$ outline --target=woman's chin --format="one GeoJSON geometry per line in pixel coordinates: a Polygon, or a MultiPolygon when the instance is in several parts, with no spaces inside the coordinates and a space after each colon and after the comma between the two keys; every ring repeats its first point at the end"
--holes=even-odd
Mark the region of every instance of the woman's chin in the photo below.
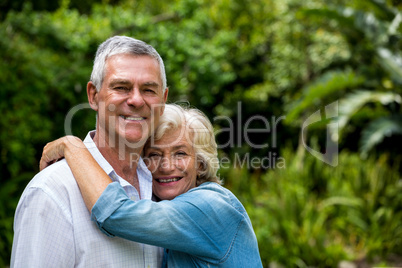
{"type": "Polygon", "coordinates": [[[178,194],[176,193],[169,192],[165,192],[161,191],[163,192],[154,192],[157,197],[159,197],[159,199],[164,200],[171,200],[175,198],[178,194]]]}

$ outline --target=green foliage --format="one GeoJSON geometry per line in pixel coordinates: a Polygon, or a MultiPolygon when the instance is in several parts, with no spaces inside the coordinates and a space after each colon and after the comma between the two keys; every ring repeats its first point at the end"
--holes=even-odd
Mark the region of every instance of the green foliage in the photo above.
{"type": "Polygon", "coordinates": [[[380,59],[379,62],[383,67],[390,75],[390,80],[391,80],[398,84],[399,86],[402,85],[402,55],[399,53],[395,53],[385,48],[381,47],[377,49],[377,54],[380,59]]]}
{"type": "Polygon", "coordinates": [[[308,85],[301,93],[302,97],[294,103],[291,103],[292,108],[289,108],[290,111],[286,119],[288,122],[292,122],[298,117],[302,116],[302,113],[311,113],[315,111],[309,107],[316,107],[318,103],[322,105],[329,101],[334,96],[339,96],[348,89],[357,87],[363,84],[364,78],[355,74],[349,70],[344,72],[340,71],[330,71],[321,76],[315,81],[308,85]]]}
{"type": "Polygon", "coordinates": [[[76,25],[86,24],[86,20],[79,22],[77,13],[73,11],[58,11],[54,14],[44,13],[32,13],[29,9],[19,13],[9,13],[0,30],[4,37],[0,42],[1,51],[3,60],[0,64],[2,71],[0,78],[2,84],[1,97],[0,109],[3,115],[0,125],[2,129],[9,129],[0,133],[1,151],[1,166],[2,174],[6,177],[10,176],[15,177],[23,170],[32,170],[32,166],[37,166],[37,156],[45,142],[58,134],[63,134],[62,128],[56,125],[63,126],[63,119],[68,110],[75,104],[85,101],[85,85],[89,69],[88,62],[84,61],[85,53],[89,44],[81,39],[70,38],[73,34],[79,38],[79,31],[88,32],[76,25]],[[61,26],[65,23],[68,27],[61,26]]]}
{"type": "Polygon", "coordinates": [[[362,108],[365,104],[372,102],[378,102],[383,105],[387,105],[393,102],[401,103],[402,99],[400,95],[390,92],[375,92],[359,90],[360,91],[355,91],[345,96],[345,98],[341,100],[339,106],[340,114],[338,120],[338,125],[341,132],[346,126],[351,117],[362,108]]]}
{"type": "MultiPolygon", "coordinates": [[[[332,131],[337,128],[344,133],[355,133],[357,129],[366,129],[358,134],[362,136],[360,149],[363,156],[367,155],[368,151],[380,143],[386,135],[382,134],[373,140],[373,133],[383,133],[394,134],[398,131],[386,131],[380,122],[390,121],[386,118],[400,115],[402,64],[401,50],[402,14],[398,9],[391,6],[385,1],[370,0],[365,7],[360,1],[356,1],[335,7],[329,5],[325,8],[305,9],[300,10],[300,16],[304,17],[308,16],[315,22],[319,22],[329,30],[342,35],[348,44],[350,58],[329,66],[329,70],[321,74],[315,73],[319,76],[305,85],[301,99],[291,102],[288,108],[287,122],[303,119],[305,113],[311,114],[311,112],[340,99],[339,103],[339,117],[332,120],[338,124],[333,124],[332,131]],[[344,79],[335,77],[327,82],[328,73],[340,72],[355,74],[356,79],[346,83],[344,79]],[[374,101],[379,101],[385,106],[381,108],[368,106],[367,104],[374,101]],[[349,121],[354,116],[364,117],[366,125],[360,121],[349,121]],[[328,20],[333,20],[333,24],[327,24],[328,20]]],[[[356,136],[338,135],[335,140],[345,146],[354,148],[349,143],[355,143],[356,136]]],[[[379,151],[392,151],[392,147],[384,145],[379,151]]],[[[296,99],[301,97],[295,94],[296,99]]]]}
{"type": "Polygon", "coordinates": [[[286,149],[283,155],[286,161],[286,168],[269,170],[266,174],[250,173],[245,169],[236,169],[232,168],[221,170],[225,183],[243,202],[251,218],[258,240],[264,268],[275,262],[286,267],[336,267],[341,260],[355,260],[365,256],[369,262],[380,259],[386,263],[388,257],[394,254],[399,255],[402,244],[402,229],[400,225],[402,218],[402,186],[397,166],[390,168],[386,166],[387,159],[383,156],[378,162],[372,158],[362,162],[357,154],[341,153],[338,166],[334,168],[309,155],[301,159],[294,155],[292,150],[286,149]],[[303,164],[300,168],[300,160],[303,164]]]}
{"type": "Polygon", "coordinates": [[[402,115],[396,116],[385,117],[381,117],[373,121],[364,129],[362,133],[361,144],[361,153],[364,158],[367,157],[369,151],[375,146],[383,141],[384,138],[396,134],[402,135],[402,115]]]}

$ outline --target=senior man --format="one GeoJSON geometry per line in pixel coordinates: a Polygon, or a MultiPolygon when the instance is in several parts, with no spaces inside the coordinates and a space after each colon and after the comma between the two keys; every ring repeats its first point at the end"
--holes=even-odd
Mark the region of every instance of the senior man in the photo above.
{"type": "MultiPolygon", "coordinates": [[[[152,132],[162,114],[168,93],[165,71],[163,61],[155,49],[142,41],[122,36],[113,36],[100,45],[96,54],[90,81],[87,85],[88,100],[91,108],[97,112],[96,130],[88,133],[84,141],[93,156],[111,179],[120,183],[130,198],[135,200],[152,198],[152,177],[140,156],[145,142],[152,132]]],[[[91,218],[72,173],[65,160],[61,160],[36,175],[24,190],[16,211],[14,225],[14,237],[11,262],[12,267],[161,267],[163,252],[160,248],[128,241],[120,238],[111,238],[101,233],[91,218]]]]}

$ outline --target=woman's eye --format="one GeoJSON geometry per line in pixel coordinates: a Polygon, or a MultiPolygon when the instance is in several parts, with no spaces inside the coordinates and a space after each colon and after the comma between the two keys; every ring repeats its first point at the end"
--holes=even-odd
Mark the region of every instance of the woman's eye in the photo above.
{"type": "Polygon", "coordinates": [[[161,157],[160,156],[160,155],[156,153],[150,153],[146,156],[149,158],[161,157]]]}
{"type": "Polygon", "coordinates": [[[179,151],[181,152],[176,152],[175,155],[180,158],[187,156],[188,155],[184,152],[183,152],[179,151]]]}

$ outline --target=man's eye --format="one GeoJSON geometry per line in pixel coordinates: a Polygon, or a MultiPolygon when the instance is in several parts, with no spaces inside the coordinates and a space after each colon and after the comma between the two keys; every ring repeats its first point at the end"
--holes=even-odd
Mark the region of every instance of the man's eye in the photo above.
{"type": "Polygon", "coordinates": [[[115,90],[122,91],[126,91],[129,89],[127,87],[119,86],[118,87],[114,87],[115,90]]]}
{"type": "Polygon", "coordinates": [[[144,92],[151,93],[155,93],[155,90],[147,88],[148,89],[144,89],[144,92]]]}

